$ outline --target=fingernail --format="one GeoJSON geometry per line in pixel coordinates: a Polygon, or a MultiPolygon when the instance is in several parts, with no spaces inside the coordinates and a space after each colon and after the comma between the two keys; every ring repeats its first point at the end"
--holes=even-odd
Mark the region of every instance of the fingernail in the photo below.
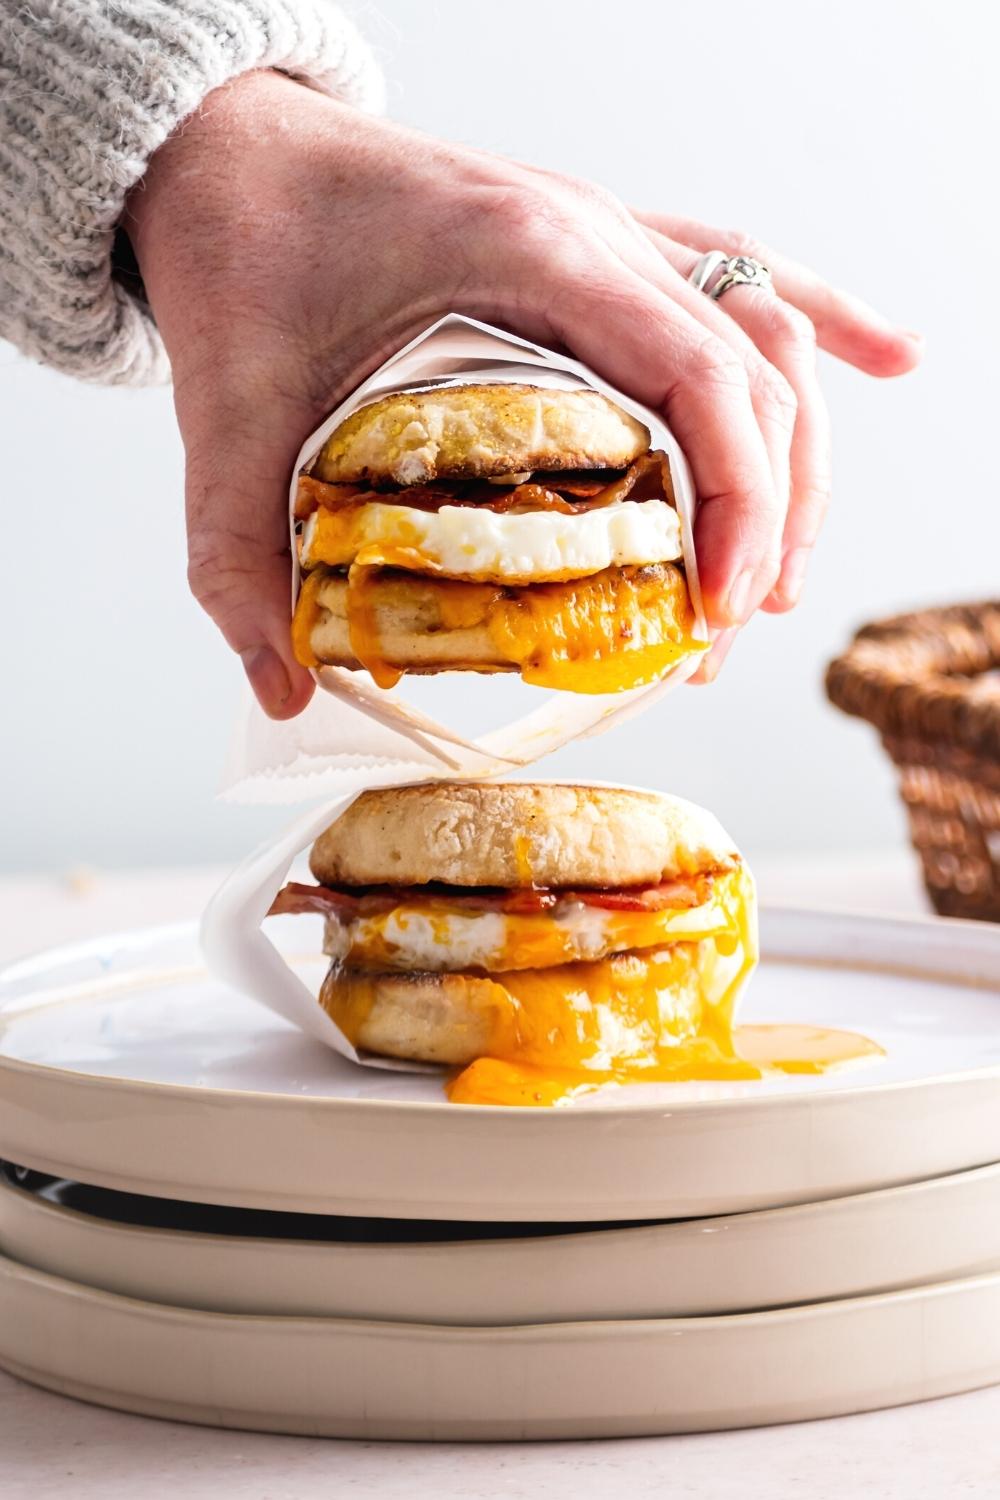
{"type": "Polygon", "coordinates": [[[248,649],[239,654],[252,689],[266,711],[279,709],[288,701],[291,691],[291,682],[284,664],[278,654],[269,645],[259,645],[248,649]]]}
{"type": "Polygon", "coordinates": [[[806,547],[798,547],[789,552],[784,559],[780,576],[775,592],[791,605],[797,603],[802,591],[810,556],[810,549],[806,547]]]}
{"type": "Polygon", "coordinates": [[[746,569],[738,575],[729,590],[726,600],[726,611],[729,622],[736,625],[745,623],[751,611],[750,600],[755,577],[754,569],[746,569]]]}
{"type": "Polygon", "coordinates": [[[925,337],[921,332],[912,330],[900,330],[904,337],[914,343],[922,345],[925,341],[925,337]]]}

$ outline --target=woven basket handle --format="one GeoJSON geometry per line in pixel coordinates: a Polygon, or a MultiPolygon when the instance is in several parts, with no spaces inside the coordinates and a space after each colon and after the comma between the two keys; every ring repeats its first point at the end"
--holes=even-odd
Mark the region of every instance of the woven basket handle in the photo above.
{"type": "Polygon", "coordinates": [[[983,674],[1000,669],[1000,601],[904,614],[866,626],[858,632],[849,648],[828,666],[825,689],[831,701],[846,712],[868,720],[884,734],[913,737],[957,745],[975,754],[1000,762],[1000,684],[976,682],[983,674]]]}

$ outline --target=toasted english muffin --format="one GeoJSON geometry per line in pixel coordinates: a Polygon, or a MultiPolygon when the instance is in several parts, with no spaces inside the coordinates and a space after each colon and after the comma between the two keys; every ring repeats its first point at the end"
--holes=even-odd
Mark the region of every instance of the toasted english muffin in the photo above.
{"type": "MultiPolygon", "coordinates": [[[[609,568],[589,577],[558,583],[513,586],[467,583],[387,568],[374,575],[365,586],[364,609],[378,659],[393,668],[421,673],[460,669],[488,672],[518,670],[536,649],[559,648],[576,636],[573,660],[584,663],[589,656],[636,653],[651,639],[677,642],[678,655],[689,649],[694,618],[684,573],[673,562],[609,568]]],[[[296,654],[305,663],[361,668],[350,638],[348,581],[346,574],[317,568],[299,600],[293,630],[296,654]]]]}
{"type": "Polygon", "coordinates": [[[410,486],[440,479],[487,478],[537,470],[622,469],[650,447],[649,430],[602,395],[589,389],[565,391],[521,385],[495,383],[444,387],[390,395],[356,411],[330,435],[309,471],[323,482],[410,486]]]}
{"type": "Polygon", "coordinates": [[[495,1033],[498,1010],[505,998],[489,977],[471,974],[390,971],[371,973],[332,964],[318,995],[320,1004],[358,1049],[390,1057],[463,1067],[487,1050],[495,1033]]]}
{"type": "MultiPolygon", "coordinates": [[[[389,666],[416,675],[459,669],[485,672],[517,670],[515,663],[502,659],[487,630],[485,609],[470,625],[445,627],[440,611],[440,582],[401,572],[385,572],[369,595],[368,604],[377,640],[379,658],[389,666]]],[[[345,575],[330,574],[317,592],[318,609],[304,644],[315,663],[358,670],[362,668],[351,643],[348,613],[348,587],[345,575]]],[[[301,661],[307,657],[297,648],[301,661]]]]}
{"type": "MultiPolygon", "coordinates": [[[[319,1002],[356,1048],[391,1057],[463,1068],[520,1032],[544,1036],[548,1027],[574,1013],[573,985],[586,987],[598,973],[597,984],[611,995],[621,983],[626,987],[647,964],[665,960],[681,996],[697,973],[702,944],[681,942],[646,955],[615,954],[594,965],[565,965],[524,975],[510,973],[493,976],[464,973],[365,971],[334,963],[320,989],[319,1002]]],[[[627,1052],[650,1047],[651,1037],[625,1015],[616,1018],[610,1039],[627,1052]],[[632,1029],[632,1047],[626,1045],[626,1034],[632,1029]]],[[[682,1000],[676,1012],[665,1008],[661,1018],[662,1036],[669,1037],[685,1030],[684,1014],[689,1008],[682,1000]]],[[[697,1014],[700,1002],[694,997],[691,1014],[697,1014]]]]}
{"type": "Polygon", "coordinates": [[[733,844],[713,815],[681,799],[657,792],[587,785],[518,782],[444,783],[372,790],[361,795],[315,843],[309,864],[316,879],[325,885],[421,885],[432,881],[460,887],[518,888],[531,885],[582,888],[652,885],[665,880],[733,868],[739,858],[733,844]]]}

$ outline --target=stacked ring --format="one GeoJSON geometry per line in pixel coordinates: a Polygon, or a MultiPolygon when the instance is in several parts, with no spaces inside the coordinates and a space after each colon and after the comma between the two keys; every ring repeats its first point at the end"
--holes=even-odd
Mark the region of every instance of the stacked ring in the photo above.
{"type": "Polygon", "coordinates": [[[728,255],[725,251],[715,250],[703,254],[696,263],[688,279],[695,288],[703,291],[713,300],[718,300],[732,287],[742,285],[755,286],[773,292],[773,283],[770,271],[761,261],[742,255],[728,255]]]}

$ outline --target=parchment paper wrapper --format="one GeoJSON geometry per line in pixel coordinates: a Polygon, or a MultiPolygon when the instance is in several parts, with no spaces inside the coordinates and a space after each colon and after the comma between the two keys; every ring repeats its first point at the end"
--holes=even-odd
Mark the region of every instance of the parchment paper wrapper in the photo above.
{"type": "Polygon", "coordinates": [[[232,872],[207,906],[201,922],[201,948],[212,974],[329,1046],[348,1060],[403,1071],[438,1071],[423,1065],[359,1054],[320,1005],[317,999],[260,927],[276,894],[283,884],[291,864],[366,788],[407,783],[412,779],[401,765],[378,770],[370,768],[342,769],[343,787],[339,795],[304,814],[275,838],[262,844],[232,872]]]}
{"type": "MultiPolygon", "coordinates": [[[[355,785],[353,775],[362,768],[419,779],[430,777],[489,777],[533,762],[575,738],[599,733],[644,708],[696,671],[700,657],[697,653],[673,667],[658,683],[621,693],[600,695],[550,694],[522,717],[478,738],[469,738],[463,726],[437,722],[406,701],[403,688],[387,692],[377,688],[365,673],[324,666],[314,673],[322,689],[302,715],[285,723],[271,722],[248,696],[235,733],[223,779],[222,796],[241,802],[291,802],[333,795],[355,785]]],[[[465,317],[449,313],[393,356],[326,419],[300,450],[290,488],[289,519],[295,558],[293,510],[298,472],[314,458],[330,433],[353,411],[394,391],[483,381],[520,382],[562,389],[590,387],[606,395],[648,427],[653,447],[667,451],[681,526],[685,567],[696,620],[694,637],[707,640],[693,545],[694,489],[684,455],[660,416],[613,388],[581,363],[465,317]]],[[[292,604],[300,583],[296,561],[292,604]]]]}

